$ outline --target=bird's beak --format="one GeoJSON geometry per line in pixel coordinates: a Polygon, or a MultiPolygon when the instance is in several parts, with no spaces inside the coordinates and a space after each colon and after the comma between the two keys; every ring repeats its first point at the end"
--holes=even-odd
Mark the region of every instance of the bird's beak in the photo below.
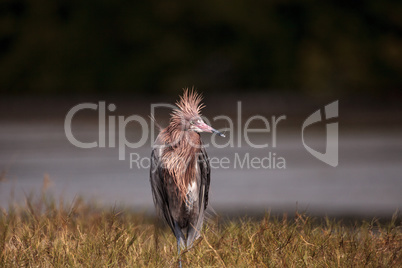
{"type": "Polygon", "coordinates": [[[196,126],[203,132],[206,132],[215,133],[222,137],[225,137],[225,135],[217,130],[208,125],[203,122],[202,122],[196,126]]]}

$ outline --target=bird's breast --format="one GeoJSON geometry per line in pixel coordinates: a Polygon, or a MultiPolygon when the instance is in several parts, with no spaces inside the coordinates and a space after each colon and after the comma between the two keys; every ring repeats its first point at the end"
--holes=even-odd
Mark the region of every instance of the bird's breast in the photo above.
{"type": "Polygon", "coordinates": [[[186,196],[186,208],[187,210],[191,210],[194,206],[194,203],[198,201],[198,186],[196,182],[197,181],[193,181],[188,184],[186,196]]]}
{"type": "Polygon", "coordinates": [[[197,185],[196,181],[193,181],[189,183],[188,186],[187,190],[187,194],[194,193],[195,193],[197,189],[197,185]]]}

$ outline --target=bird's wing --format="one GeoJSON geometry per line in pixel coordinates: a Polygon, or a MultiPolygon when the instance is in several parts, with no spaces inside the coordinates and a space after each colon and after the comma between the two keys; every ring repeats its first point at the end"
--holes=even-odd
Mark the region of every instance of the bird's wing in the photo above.
{"type": "Polygon", "coordinates": [[[210,165],[209,161],[208,156],[204,147],[202,147],[199,156],[199,161],[198,161],[201,173],[201,189],[204,189],[204,191],[200,191],[200,196],[199,200],[203,200],[204,204],[204,209],[206,209],[208,205],[209,190],[210,182],[210,165]]]}
{"type": "Polygon", "coordinates": [[[156,148],[152,149],[151,159],[150,180],[152,191],[153,199],[158,215],[164,218],[166,222],[174,233],[174,223],[169,208],[169,203],[166,186],[165,186],[163,169],[161,161],[161,154],[160,149],[156,148]]]}
{"type": "Polygon", "coordinates": [[[199,209],[196,221],[192,223],[188,230],[187,243],[187,247],[190,248],[195,240],[201,235],[201,231],[205,213],[208,203],[209,188],[210,182],[210,165],[207,154],[203,146],[198,156],[198,163],[200,180],[199,195],[199,204],[198,209],[199,209]]]}

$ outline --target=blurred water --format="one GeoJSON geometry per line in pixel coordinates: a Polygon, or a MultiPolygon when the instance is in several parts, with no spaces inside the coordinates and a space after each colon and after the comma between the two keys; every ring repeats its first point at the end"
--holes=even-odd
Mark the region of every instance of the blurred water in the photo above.
{"type": "MultiPolygon", "coordinates": [[[[244,144],[239,148],[208,148],[209,157],[228,157],[232,164],[231,168],[213,168],[210,197],[210,204],[217,211],[248,213],[262,212],[266,210],[283,211],[306,210],[310,213],[324,215],[350,215],[389,216],[402,206],[402,129],[388,129],[341,131],[340,138],[339,166],[335,168],[329,166],[316,159],[304,149],[298,129],[289,129],[279,134],[277,148],[254,149],[244,144]],[[248,153],[253,157],[267,157],[270,152],[286,160],[286,169],[275,169],[233,168],[233,161],[236,155],[243,157],[248,153]]],[[[30,191],[40,195],[44,177],[46,173],[52,182],[48,190],[57,197],[62,196],[68,202],[78,195],[94,199],[105,204],[127,205],[136,209],[154,213],[149,182],[149,170],[145,168],[130,167],[129,160],[119,161],[117,148],[80,149],[74,146],[66,139],[62,123],[48,122],[17,123],[13,122],[2,122],[0,134],[0,169],[4,171],[0,185],[0,206],[5,207],[11,200],[21,202],[30,191]]],[[[88,141],[96,140],[98,133],[97,125],[92,123],[81,123],[75,126],[74,132],[80,139],[88,141]]],[[[318,148],[322,148],[322,133],[309,133],[309,144],[318,148]]],[[[143,157],[150,157],[150,143],[138,149],[127,149],[127,153],[136,153],[143,157]]],[[[268,138],[262,134],[254,137],[255,143],[264,143],[268,138]]],[[[202,138],[208,142],[210,135],[204,133],[202,138]]]]}

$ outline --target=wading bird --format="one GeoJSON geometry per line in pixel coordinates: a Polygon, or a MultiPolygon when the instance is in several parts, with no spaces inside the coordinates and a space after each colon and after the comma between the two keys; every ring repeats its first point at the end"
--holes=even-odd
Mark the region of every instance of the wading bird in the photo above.
{"type": "Polygon", "coordinates": [[[202,97],[193,90],[185,89],[183,95],[177,103],[177,109],[173,110],[169,124],[166,128],[161,130],[154,144],[151,157],[150,180],[154,202],[157,212],[167,223],[176,237],[179,257],[179,264],[181,268],[180,253],[181,248],[190,248],[195,240],[200,237],[205,211],[207,207],[210,182],[210,166],[207,154],[200,138],[200,132],[216,133],[224,138],[223,134],[204,123],[200,115],[200,111],[205,106],[201,103],[202,97]]]}

